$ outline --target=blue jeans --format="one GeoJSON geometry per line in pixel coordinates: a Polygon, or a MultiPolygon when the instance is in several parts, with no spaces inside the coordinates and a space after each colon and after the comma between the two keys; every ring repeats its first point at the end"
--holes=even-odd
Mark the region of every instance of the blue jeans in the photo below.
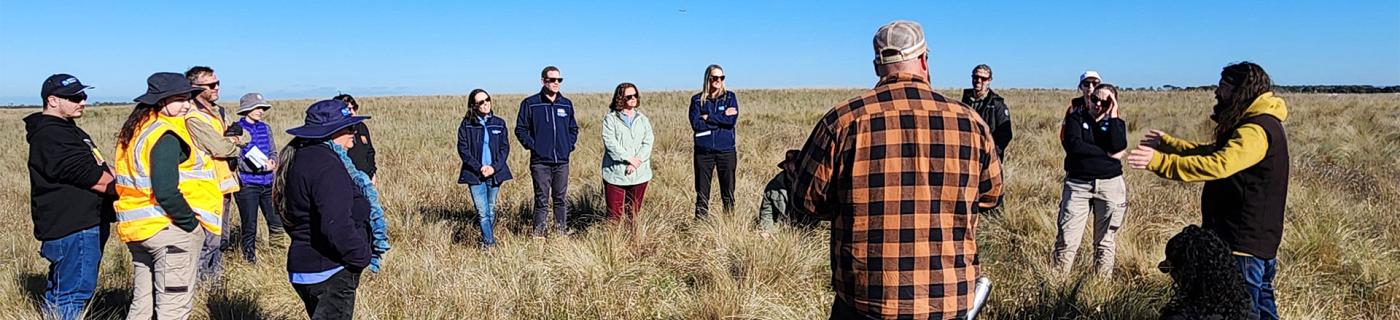
{"type": "Polygon", "coordinates": [[[81,230],[56,240],[43,241],[40,248],[40,255],[51,263],[44,293],[44,312],[59,319],[82,319],[85,307],[95,292],[104,247],[109,231],[108,226],[104,223],[87,229],[81,230]]]}
{"type": "Polygon", "coordinates": [[[1267,260],[1249,256],[1235,256],[1236,261],[1242,272],[1245,283],[1254,305],[1254,311],[1263,319],[1279,319],[1272,282],[1277,270],[1277,259],[1271,259],[1267,260]]]}
{"type": "Polygon", "coordinates": [[[480,227],[482,234],[482,239],[483,245],[487,247],[494,246],[496,242],[494,235],[495,214],[494,210],[500,186],[487,183],[470,185],[470,192],[478,214],[480,227]]]}

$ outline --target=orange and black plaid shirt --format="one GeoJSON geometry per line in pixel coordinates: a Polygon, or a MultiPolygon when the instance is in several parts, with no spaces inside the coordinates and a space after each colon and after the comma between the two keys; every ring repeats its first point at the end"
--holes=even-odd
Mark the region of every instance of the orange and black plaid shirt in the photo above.
{"type": "Polygon", "coordinates": [[[797,175],[791,190],[794,209],[832,220],[830,247],[833,289],[838,303],[873,318],[945,319],[960,316],[971,306],[978,270],[976,236],[977,212],[995,206],[1002,192],[1001,165],[987,125],[969,108],[932,91],[925,76],[899,72],[883,78],[875,88],[829,111],[814,128],[797,159],[797,175]]]}

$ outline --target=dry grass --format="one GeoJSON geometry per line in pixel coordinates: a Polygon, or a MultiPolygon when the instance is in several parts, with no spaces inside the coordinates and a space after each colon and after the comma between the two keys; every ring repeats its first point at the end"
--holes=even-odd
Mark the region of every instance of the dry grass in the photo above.
{"type": "MultiPolygon", "coordinates": [[[[824,319],[830,300],[826,231],[781,228],[771,241],[758,238],[751,225],[761,189],[785,150],[799,145],[824,109],[855,94],[857,90],[758,90],[740,92],[744,113],[740,126],[739,212],[707,223],[693,222],[689,131],[685,119],[687,92],[648,93],[643,108],[657,127],[656,176],[635,229],[597,222],[602,213],[599,124],[606,105],[602,94],[575,94],[582,133],[572,172],[570,194],[576,225],[587,231],[573,237],[534,241],[525,236],[530,193],[523,151],[510,158],[519,179],[506,184],[500,200],[499,248],[486,253],[475,248],[478,234],[466,186],[456,185],[455,131],[465,98],[459,96],[364,98],[378,144],[382,183],[394,245],[382,273],[363,278],[356,312],[362,319],[599,319],[824,319]]],[[[1395,209],[1400,203],[1400,108],[1395,95],[1288,95],[1293,172],[1277,288],[1285,319],[1400,318],[1400,217],[1395,209]]],[[[1169,182],[1141,172],[1128,173],[1131,205],[1119,243],[1116,275],[1108,281],[1075,275],[1063,280],[1047,277],[1062,170],[1062,153],[1054,137],[1069,91],[1007,90],[1018,132],[1007,161],[1008,199],[1005,214],[980,220],[979,237],[984,271],[996,284],[988,312],[991,318],[1153,318],[1167,296],[1169,279],[1155,270],[1166,239],[1188,223],[1198,223],[1198,185],[1169,182]]],[[[22,117],[33,111],[0,110],[4,149],[0,205],[10,222],[0,226],[0,279],[0,318],[35,318],[46,265],[30,232],[22,117]]],[[[196,318],[233,319],[250,318],[299,319],[305,316],[285,276],[283,250],[263,246],[260,265],[248,265],[235,255],[228,257],[227,290],[199,295],[196,318]]],[[[1202,92],[1175,93],[1127,92],[1123,103],[1134,141],[1149,127],[1199,139],[1206,132],[1209,95],[1202,92]]],[[[94,311],[101,318],[121,318],[129,297],[129,253],[115,238],[108,245],[94,311]]],[[[80,124],[106,147],[129,107],[91,108],[80,124]]],[[[281,130],[297,124],[308,101],[278,101],[271,122],[281,130]]],[[[497,112],[512,122],[517,110],[508,102],[497,112]]],[[[1077,270],[1087,269],[1089,254],[1082,254],[1077,270]]],[[[518,101],[521,96],[499,96],[496,101],[518,101]]]]}

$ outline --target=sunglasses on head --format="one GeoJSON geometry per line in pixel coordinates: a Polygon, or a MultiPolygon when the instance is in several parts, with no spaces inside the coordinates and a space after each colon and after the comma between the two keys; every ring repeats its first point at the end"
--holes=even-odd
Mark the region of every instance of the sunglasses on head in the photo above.
{"type": "Polygon", "coordinates": [[[726,76],[724,75],[720,75],[718,76],[711,76],[712,81],[724,81],[726,80],[726,76]]]}
{"type": "Polygon", "coordinates": [[[562,77],[558,78],[551,78],[547,77],[542,79],[547,83],[561,83],[565,80],[562,77]]]}
{"type": "Polygon", "coordinates": [[[221,83],[220,81],[214,81],[216,82],[198,84],[194,84],[192,85],[206,87],[212,89],[220,87],[221,83]]]}
{"type": "Polygon", "coordinates": [[[68,101],[74,103],[80,103],[88,98],[87,94],[81,92],[77,94],[69,96],[57,96],[60,98],[68,101]]]}

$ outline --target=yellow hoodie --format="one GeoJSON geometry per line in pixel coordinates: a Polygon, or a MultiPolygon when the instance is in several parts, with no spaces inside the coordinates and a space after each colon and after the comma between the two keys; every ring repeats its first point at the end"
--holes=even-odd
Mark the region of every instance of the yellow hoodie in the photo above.
{"type": "MultiPolygon", "coordinates": [[[[1268,149],[1268,138],[1262,127],[1256,124],[1248,123],[1235,129],[1223,147],[1217,148],[1214,144],[1196,143],[1169,136],[1163,136],[1156,152],[1146,168],[1164,178],[1189,182],[1210,181],[1228,177],[1256,164],[1264,158],[1268,149]]],[[[1275,96],[1270,91],[1257,97],[1246,110],[1242,119],[1263,115],[1270,115],[1286,122],[1288,113],[1284,100],[1275,96]]]]}

